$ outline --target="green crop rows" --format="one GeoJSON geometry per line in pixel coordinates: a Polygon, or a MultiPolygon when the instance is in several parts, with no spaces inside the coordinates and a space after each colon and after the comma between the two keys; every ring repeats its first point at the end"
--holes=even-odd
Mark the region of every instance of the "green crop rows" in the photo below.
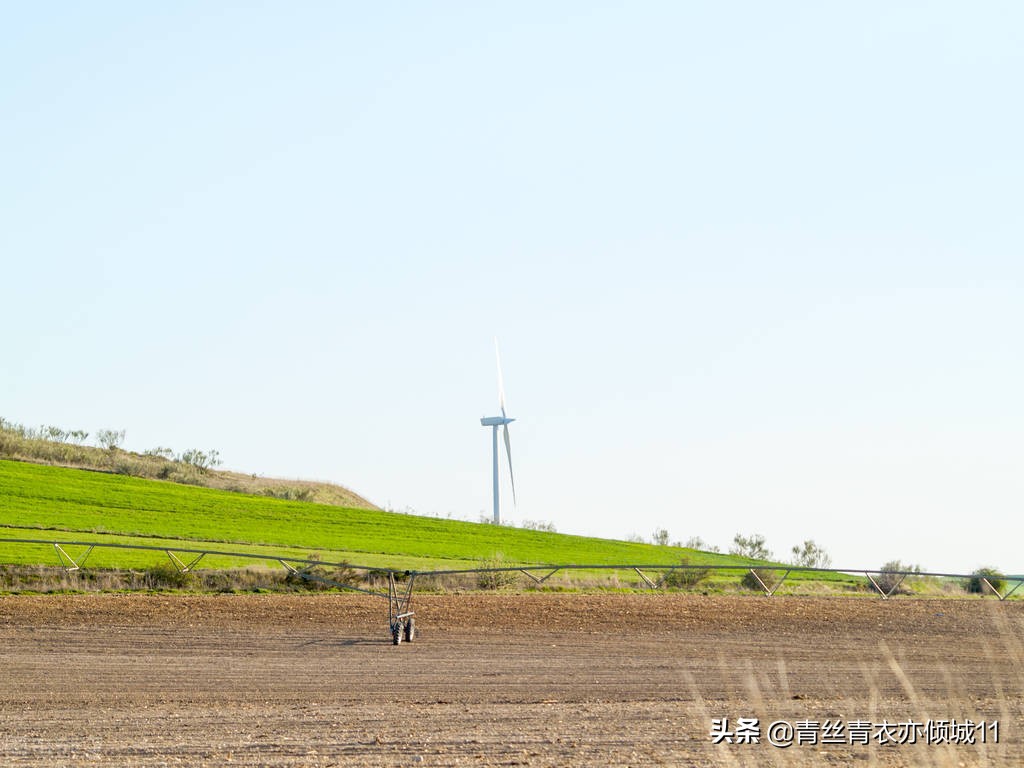
{"type": "Polygon", "coordinates": [[[380,563],[379,555],[419,560],[434,567],[458,567],[500,554],[516,563],[610,564],[617,563],[677,563],[682,554],[691,554],[696,562],[736,562],[735,558],[639,543],[615,541],[416,516],[279,500],[95,472],[0,460],[0,517],[5,527],[0,535],[9,538],[57,538],[82,540],[81,533],[110,534],[137,539],[143,544],[152,538],[176,541],[183,547],[189,542],[218,542],[235,548],[239,545],[261,545],[269,552],[338,553],[355,562],[380,563]]]}
{"type": "MultiPolygon", "coordinates": [[[[60,559],[52,545],[3,545],[3,538],[112,542],[170,549],[205,549],[268,555],[266,561],[220,556],[204,557],[201,568],[235,568],[275,562],[278,557],[343,562],[366,567],[424,571],[475,568],[500,556],[502,564],[677,565],[685,556],[692,565],[736,565],[745,562],[735,557],[643,543],[608,540],[539,531],[275,499],[98,472],[0,460],[0,563],[57,565],[60,559]]],[[[168,561],[165,552],[99,548],[88,556],[91,567],[143,568],[168,561]]],[[[85,551],[84,546],[67,553],[77,560],[85,551]]],[[[826,574],[813,574],[814,579],[842,578],[826,574]]],[[[792,574],[791,579],[808,578],[806,574],[792,574]]]]}

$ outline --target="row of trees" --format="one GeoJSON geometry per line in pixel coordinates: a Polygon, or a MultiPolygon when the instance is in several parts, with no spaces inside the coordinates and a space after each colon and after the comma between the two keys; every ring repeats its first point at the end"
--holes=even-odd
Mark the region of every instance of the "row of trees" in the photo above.
{"type": "Polygon", "coordinates": [[[169,447],[158,447],[144,451],[144,455],[162,459],[169,461],[173,461],[192,466],[202,470],[214,468],[222,464],[217,450],[203,451],[196,449],[189,449],[177,454],[169,447]]]}
{"type": "MultiPolygon", "coordinates": [[[[53,425],[44,425],[34,428],[8,421],[0,416],[0,431],[28,443],[37,441],[83,447],[84,451],[90,432],[81,429],[69,430],[53,425]]],[[[177,454],[169,448],[159,447],[144,451],[143,455],[167,460],[204,470],[214,468],[221,465],[219,452],[215,450],[204,451],[197,449],[189,449],[177,454]]],[[[99,429],[94,434],[95,446],[103,449],[112,454],[116,453],[123,445],[126,435],[126,430],[99,429]]]]}
{"type": "MultiPolygon", "coordinates": [[[[82,429],[69,430],[53,425],[43,425],[38,428],[27,427],[21,424],[8,421],[0,416],[0,430],[27,440],[37,440],[81,446],[85,445],[90,433],[82,429]]],[[[121,446],[125,437],[125,430],[99,429],[94,436],[98,446],[110,450],[115,450],[121,446]]]]}
{"type": "MultiPolygon", "coordinates": [[[[774,554],[768,547],[764,535],[754,534],[747,536],[737,533],[728,554],[760,560],[774,560],[774,554]]],[[[831,564],[831,558],[825,549],[812,540],[806,540],[801,544],[792,547],[790,562],[794,565],[815,568],[828,568],[831,564]]],[[[684,542],[676,541],[671,543],[668,529],[659,528],[654,531],[650,542],[657,545],[682,547],[710,552],[721,552],[717,546],[710,545],[698,536],[692,537],[684,542]]],[[[642,537],[632,536],[630,540],[643,542],[642,537]]]]}
{"type": "MultiPolygon", "coordinates": [[[[886,593],[899,591],[907,578],[923,572],[922,566],[904,563],[899,560],[892,560],[882,565],[874,579],[880,589],[886,593]]],[[[832,563],[831,556],[819,545],[812,540],[806,540],[800,545],[792,546],[789,563],[796,566],[812,568],[829,568],[832,563]]],[[[752,559],[770,561],[774,560],[773,552],[767,546],[766,538],[760,534],[744,535],[737,533],[728,554],[752,559]]],[[[976,594],[983,594],[990,591],[1001,592],[1006,584],[1005,576],[997,569],[989,567],[980,567],[962,585],[966,591],[976,594]]],[[[717,547],[709,546],[699,537],[692,537],[684,543],[674,542],[672,546],[680,546],[703,551],[720,552],[717,547]]],[[[669,546],[669,533],[665,528],[658,528],[653,534],[652,543],[669,546]]],[[[680,572],[679,576],[672,574],[676,579],[699,580],[699,574],[680,572]]]]}
{"type": "Polygon", "coordinates": [[[38,428],[27,427],[21,424],[12,422],[0,417],[0,431],[28,440],[40,440],[78,445],[84,445],[90,433],[83,430],[66,430],[53,425],[43,425],[38,428]]]}

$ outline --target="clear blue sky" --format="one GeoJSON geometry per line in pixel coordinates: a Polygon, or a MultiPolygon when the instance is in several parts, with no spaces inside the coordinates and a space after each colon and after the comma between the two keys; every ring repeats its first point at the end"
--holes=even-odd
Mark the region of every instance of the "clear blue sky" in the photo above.
{"type": "Polygon", "coordinates": [[[1024,572],[1024,423],[1022,178],[1024,10],[1018,3],[517,2],[513,3],[93,3],[6,3],[0,13],[0,258],[3,266],[4,374],[0,380],[0,416],[23,423],[127,430],[126,448],[216,448],[232,470],[340,481],[383,506],[475,520],[490,511],[490,435],[478,419],[498,411],[493,338],[501,343],[519,503],[509,518],[552,521],[560,531],[619,538],[667,527],[674,541],[696,536],[727,550],[735,533],[763,533],[778,557],[812,537],[843,567],[874,567],[895,558],[934,570],[965,570],[985,564],[1024,572]]]}

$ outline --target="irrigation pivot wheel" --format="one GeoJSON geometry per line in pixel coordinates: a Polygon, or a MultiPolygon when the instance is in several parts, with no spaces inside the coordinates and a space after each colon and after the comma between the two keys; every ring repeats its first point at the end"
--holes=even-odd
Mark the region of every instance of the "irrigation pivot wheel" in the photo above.
{"type": "Polygon", "coordinates": [[[405,642],[414,642],[416,632],[414,618],[410,616],[405,623],[404,636],[405,642]]]}

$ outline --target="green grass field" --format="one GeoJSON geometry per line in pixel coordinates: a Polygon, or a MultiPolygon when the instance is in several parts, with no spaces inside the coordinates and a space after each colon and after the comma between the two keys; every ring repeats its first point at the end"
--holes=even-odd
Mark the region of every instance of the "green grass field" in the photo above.
{"type": "MultiPolygon", "coordinates": [[[[676,564],[685,555],[695,563],[737,564],[738,558],[682,549],[384,512],[280,500],[104,473],[0,460],[0,538],[32,538],[65,539],[181,546],[218,544],[220,549],[306,556],[316,553],[325,560],[345,560],[359,564],[422,570],[471,567],[498,554],[513,563],[607,564],[626,563],[676,564]]],[[[26,557],[11,546],[0,549],[3,562],[26,562],[26,557]]],[[[104,552],[102,557],[127,559],[132,553],[104,552]]],[[[27,558],[38,563],[40,554],[27,558]]]]}
{"type": "MultiPolygon", "coordinates": [[[[501,558],[503,565],[611,565],[626,564],[677,565],[685,558],[691,565],[734,566],[750,562],[742,558],[675,547],[594,538],[303,502],[290,501],[94,471],[0,460],[0,564],[57,566],[61,563],[53,545],[4,544],[4,539],[37,539],[156,546],[161,552],[97,547],[88,557],[89,568],[142,569],[169,563],[163,549],[200,549],[266,555],[265,561],[211,554],[201,561],[202,569],[226,569],[276,563],[276,558],[315,559],[370,568],[423,571],[473,569],[501,558]]],[[[851,577],[835,574],[794,573],[788,581],[851,581],[851,577]]],[[[576,578],[608,579],[609,571],[574,571],[576,578]]],[[[741,572],[718,571],[721,580],[737,582],[741,572]]],[[[77,561],[85,552],[85,547],[73,547],[67,553],[77,561]]],[[[627,575],[632,583],[639,578],[634,572],[627,575]]]]}
{"type": "MultiPolygon", "coordinates": [[[[166,550],[217,550],[261,557],[207,555],[198,567],[210,571],[269,566],[281,570],[279,559],[318,560],[324,563],[348,563],[362,568],[420,572],[470,569],[493,566],[574,565],[602,566],[632,564],[655,566],[644,573],[656,581],[668,572],[660,567],[687,564],[714,567],[701,589],[734,589],[745,571],[725,569],[721,566],[759,565],[770,570],[765,577],[770,586],[789,566],[758,563],[737,557],[674,547],[579,536],[273,498],[83,469],[75,469],[0,459],[0,566],[57,566],[63,564],[53,545],[4,543],[11,539],[88,542],[150,547],[149,551],[98,546],[88,556],[87,569],[145,569],[169,565],[166,550]]],[[[864,591],[865,578],[839,573],[792,572],[782,591],[864,591]]],[[[644,587],[639,575],[631,570],[592,570],[563,571],[570,585],[644,587]]],[[[914,590],[950,590],[938,582],[912,579],[914,590]]],[[[67,555],[80,562],[87,546],[66,546],[67,555]]],[[[193,555],[179,555],[187,563],[193,555]]]]}

